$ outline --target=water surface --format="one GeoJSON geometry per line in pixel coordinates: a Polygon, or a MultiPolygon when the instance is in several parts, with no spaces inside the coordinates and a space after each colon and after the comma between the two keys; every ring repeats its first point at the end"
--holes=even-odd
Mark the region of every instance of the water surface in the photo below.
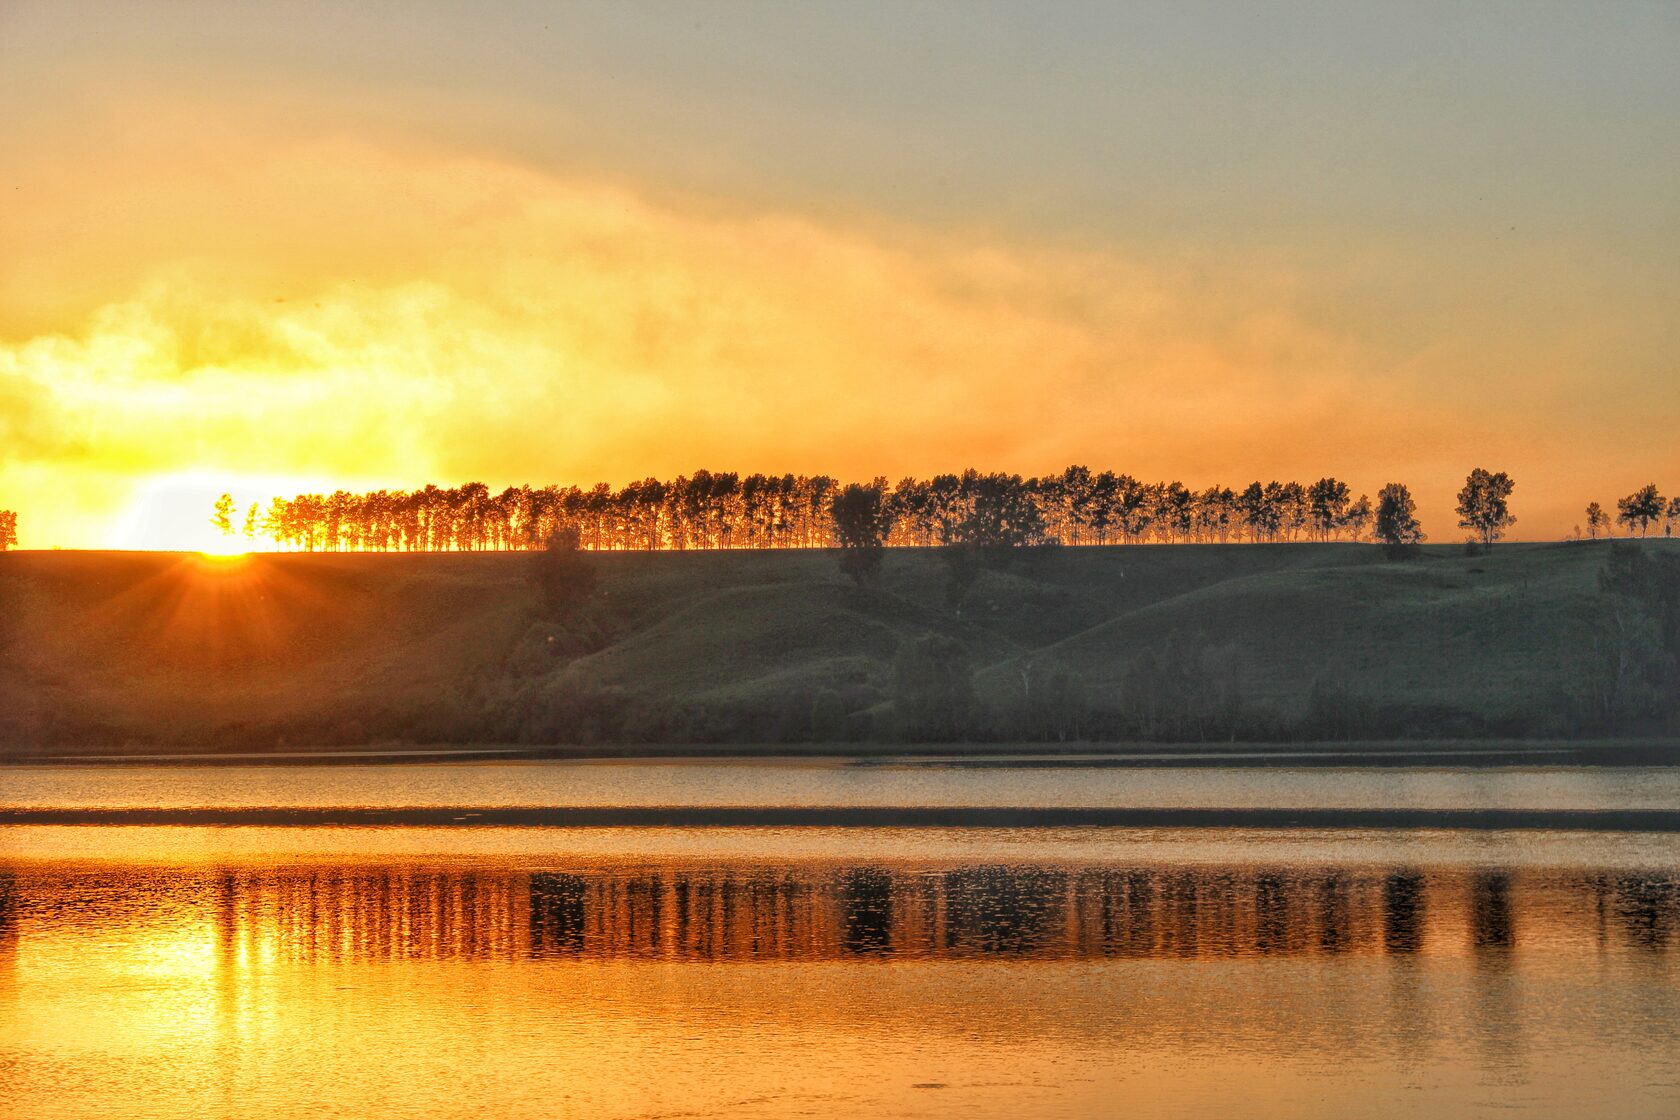
{"type": "Polygon", "coordinates": [[[0,767],[0,806],[57,808],[490,807],[539,806],[839,807],[1044,805],[1103,808],[1251,808],[1622,810],[1680,808],[1680,767],[1426,767],[1384,768],[1276,767],[1115,768],[1094,760],[1045,766],[973,766],[912,760],[861,762],[781,759],[729,761],[511,761],[447,764],[242,766],[48,765],[0,767]]]}
{"type": "Polygon", "coordinates": [[[1658,1116],[1680,1111],[1680,837],[1594,834],[896,830],[589,830],[34,828],[0,830],[0,1114],[23,1116],[717,1116],[1658,1116]]]}

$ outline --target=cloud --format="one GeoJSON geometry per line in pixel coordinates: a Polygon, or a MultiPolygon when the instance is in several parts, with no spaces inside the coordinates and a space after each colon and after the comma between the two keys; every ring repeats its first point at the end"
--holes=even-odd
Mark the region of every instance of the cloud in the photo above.
{"type": "MultiPolygon", "coordinates": [[[[77,168],[47,161],[20,169],[22,212],[0,227],[0,245],[19,265],[0,299],[0,392],[7,446],[0,485],[57,474],[131,482],[187,470],[319,476],[391,484],[615,480],[709,468],[898,475],[973,465],[1038,472],[1078,461],[1205,483],[1284,474],[1344,473],[1373,490],[1417,453],[1459,456],[1454,434],[1474,430],[1493,390],[1471,385],[1449,400],[1428,395],[1443,370],[1421,346],[1325,298],[1362,261],[1311,270],[1282,253],[1148,259],[1112,246],[1048,247],[975,233],[816,219],[795,209],[747,209],[422,146],[251,134],[221,120],[159,113],[138,123],[121,159],[77,168]]],[[[129,490],[121,486],[49,521],[67,544],[98,544],[129,490]]]]}

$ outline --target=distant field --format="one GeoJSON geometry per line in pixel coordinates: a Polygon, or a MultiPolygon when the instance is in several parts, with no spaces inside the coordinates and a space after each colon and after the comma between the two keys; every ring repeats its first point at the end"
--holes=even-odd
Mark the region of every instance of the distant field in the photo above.
{"type": "MultiPolygon", "coordinates": [[[[896,741],[900,739],[1290,741],[1408,738],[1576,738],[1668,733],[1649,703],[1617,701],[1615,670],[1650,622],[1598,586],[1608,544],[1503,545],[1481,557],[1443,546],[1401,563],[1366,545],[1189,545],[1046,549],[982,571],[962,595],[952,594],[946,564],[928,550],[889,551],[878,584],[854,588],[827,552],[593,553],[599,588],[582,609],[544,616],[523,554],[261,555],[230,563],[172,554],[16,553],[0,556],[1,736],[15,747],[266,750],[326,745],[896,741]],[[969,684],[938,722],[908,723],[904,651],[919,642],[947,661],[940,670],[969,684]]],[[[1643,548],[1680,555],[1674,542],[1652,541],[1643,548]]]]}

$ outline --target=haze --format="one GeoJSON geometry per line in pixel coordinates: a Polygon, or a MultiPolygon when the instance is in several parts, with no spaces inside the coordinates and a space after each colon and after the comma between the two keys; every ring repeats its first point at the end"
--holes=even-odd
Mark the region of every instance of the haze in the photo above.
{"type": "Polygon", "coordinates": [[[893,477],[964,468],[1044,473],[1074,462],[1200,485],[1334,474],[1364,491],[1406,480],[1433,539],[1452,539],[1452,496],[1472,465],[1512,473],[1518,538],[1563,536],[1589,500],[1608,502],[1650,480],[1675,487],[1680,399],[1675,297],[1680,290],[1680,7],[1652,5],[1214,6],[844,5],[142,6],[7,3],[0,24],[0,432],[0,503],[18,509],[23,547],[166,546],[188,540],[205,493],[325,486],[612,481],[709,469],[893,477]],[[136,536],[135,524],[180,523],[179,536],[136,536]]]}

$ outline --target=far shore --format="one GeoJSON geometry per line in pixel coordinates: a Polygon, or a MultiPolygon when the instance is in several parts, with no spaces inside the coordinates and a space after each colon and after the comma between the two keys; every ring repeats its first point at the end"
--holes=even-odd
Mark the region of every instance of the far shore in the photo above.
{"type": "Polygon", "coordinates": [[[1016,743],[610,744],[533,746],[372,744],[360,747],[284,748],[264,751],[139,747],[16,749],[0,754],[0,766],[80,765],[213,766],[396,765],[503,762],[728,762],[823,761],[861,765],[893,764],[983,768],[998,767],[1347,767],[1657,766],[1680,765],[1680,738],[1608,740],[1405,740],[1305,743],[1016,743]]]}
{"type": "Polygon", "coordinates": [[[976,806],[675,806],[439,807],[347,808],[285,807],[161,808],[0,808],[0,825],[357,828],[956,828],[987,829],[1096,828],[1403,830],[1433,829],[1463,831],[1525,830],[1680,833],[1680,810],[1282,808],[1177,808],[976,806]]]}

